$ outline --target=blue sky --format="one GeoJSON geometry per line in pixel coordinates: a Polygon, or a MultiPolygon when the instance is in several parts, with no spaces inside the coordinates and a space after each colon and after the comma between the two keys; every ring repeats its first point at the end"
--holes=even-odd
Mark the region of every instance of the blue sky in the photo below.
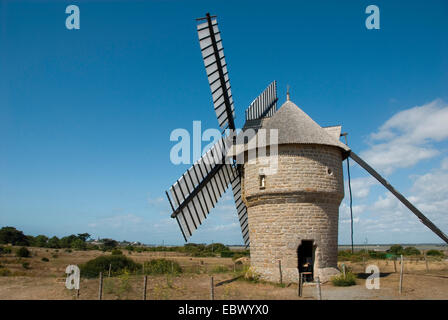
{"type": "MultiPolygon", "coordinates": [[[[228,1],[3,1],[0,6],[0,226],[13,225],[29,234],[64,235],[89,231],[93,236],[154,243],[182,244],[183,240],[175,221],[169,218],[170,213],[164,192],[188,167],[170,163],[170,132],[178,127],[191,131],[193,120],[201,120],[203,129],[217,127],[195,30],[195,19],[209,12],[218,15],[237,113],[236,126],[243,126],[245,108],[273,80],[278,80],[279,98],[283,102],[287,84],[291,85],[291,99],[322,126],[341,124],[349,136],[349,145],[379,171],[444,231],[448,232],[448,67],[448,3],[444,1],[228,1]],[[65,7],[75,3],[80,8],[81,27],[78,31],[65,29],[65,7]],[[366,30],[364,8],[375,3],[380,9],[380,30],[366,30]]],[[[435,242],[441,241],[354,164],[352,171],[354,198],[356,243],[435,242]]],[[[232,198],[229,192],[192,238],[192,242],[242,243],[232,198]]],[[[350,243],[347,197],[341,205],[339,243],[350,243]]]]}

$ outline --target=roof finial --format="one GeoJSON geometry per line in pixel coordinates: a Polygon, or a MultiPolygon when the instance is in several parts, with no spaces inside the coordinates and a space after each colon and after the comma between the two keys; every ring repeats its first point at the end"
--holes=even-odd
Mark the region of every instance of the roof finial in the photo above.
{"type": "Polygon", "coordinates": [[[286,92],[287,101],[290,101],[290,97],[289,90],[290,87],[291,86],[287,85],[287,94],[286,92]]]}

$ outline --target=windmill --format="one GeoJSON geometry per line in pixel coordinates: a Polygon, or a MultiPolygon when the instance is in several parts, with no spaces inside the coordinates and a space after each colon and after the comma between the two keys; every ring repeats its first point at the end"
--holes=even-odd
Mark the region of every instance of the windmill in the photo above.
{"type": "Polygon", "coordinates": [[[197,29],[200,47],[212,96],[213,104],[219,126],[223,133],[223,137],[186,171],[169,189],[166,193],[172,209],[171,217],[176,220],[186,242],[204,221],[228,188],[232,188],[237,213],[244,243],[251,248],[251,266],[266,280],[275,281],[282,277],[285,281],[297,282],[297,271],[318,274],[324,281],[337,272],[337,249],[339,205],[344,196],[342,161],[350,157],[388,189],[431,230],[448,244],[448,237],[379,174],[346,145],[340,142],[341,126],[321,127],[289,99],[277,110],[277,90],[275,80],[252,102],[245,112],[246,122],[240,135],[235,134],[235,111],[223,46],[216,17],[207,13],[206,17],[198,19],[197,29]],[[270,151],[268,158],[275,156],[278,163],[278,172],[267,177],[258,163],[244,159],[243,163],[236,161],[236,156],[249,153],[249,141],[243,141],[239,153],[232,149],[241,135],[250,131],[255,132],[247,139],[251,141],[267,130],[278,132],[277,141],[278,153],[270,151]],[[277,260],[281,260],[282,270],[278,268],[277,260]]]}

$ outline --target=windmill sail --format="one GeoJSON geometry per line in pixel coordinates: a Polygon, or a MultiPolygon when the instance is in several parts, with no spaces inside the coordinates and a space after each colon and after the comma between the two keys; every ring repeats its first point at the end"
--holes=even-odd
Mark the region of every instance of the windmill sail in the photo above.
{"type": "Polygon", "coordinates": [[[236,177],[232,183],[232,189],[234,197],[235,204],[240,225],[244,242],[246,247],[250,245],[249,234],[248,215],[246,206],[242,199],[241,180],[238,166],[233,169],[237,171],[235,175],[236,177]]]}
{"type": "Polygon", "coordinates": [[[225,139],[221,139],[183,174],[169,189],[167,193],[168,199],[172,206],[173,212],[171,216],[177,220],[185,240],[187,241],[193,233],[203,222],[227,189],[229,185],[235,181],[237,173],[231,164],[225,163],[225,149],[226,151],[225,139]]]}
{"type": "Polygon", "coordinates": [[[206,17],[197,20],[206,20],[206,22],[202,23],[197,26],[200,47],[212,95],[214,107],[220,128],[224,130],[228,128],[235,129],[234,121],[235,115],[234,106],[227,67],[224,54],[222,41],[216,18],[213,19],[208,13],[206,17]]]}
{"type": "Polygon", "coordinates": [[[448,237],[412,204],[387,181],[376,171],[370,166],[362,159],[353,152],[350,152],[349,156],[382,184],[393,194],[409,209],[419,218],[421,222],[447,243],[448,243],[448,237]]]}
{"type": "Polygon", "coordinates": [[[277,109],[277,100],[278,102],[277,94],[277,90],[276,81],[273,81],[250,105],[246,110],[246,121],[257,120],[262,118],[269,117],[273,116],[277,109]]]}

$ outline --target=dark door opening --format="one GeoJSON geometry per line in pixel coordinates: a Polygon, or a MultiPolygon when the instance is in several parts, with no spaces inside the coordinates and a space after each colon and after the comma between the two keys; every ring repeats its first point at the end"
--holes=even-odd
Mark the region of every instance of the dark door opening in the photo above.
{"type": "Polygon", "coordinates": [[[313,242],[315,242],[311,240],[303,240],[301,244],[298,249],[298,261],[299,271],[302,275],[303,272],[303,281],[313,281],[313,276],[314,254],[313,242]]]}

